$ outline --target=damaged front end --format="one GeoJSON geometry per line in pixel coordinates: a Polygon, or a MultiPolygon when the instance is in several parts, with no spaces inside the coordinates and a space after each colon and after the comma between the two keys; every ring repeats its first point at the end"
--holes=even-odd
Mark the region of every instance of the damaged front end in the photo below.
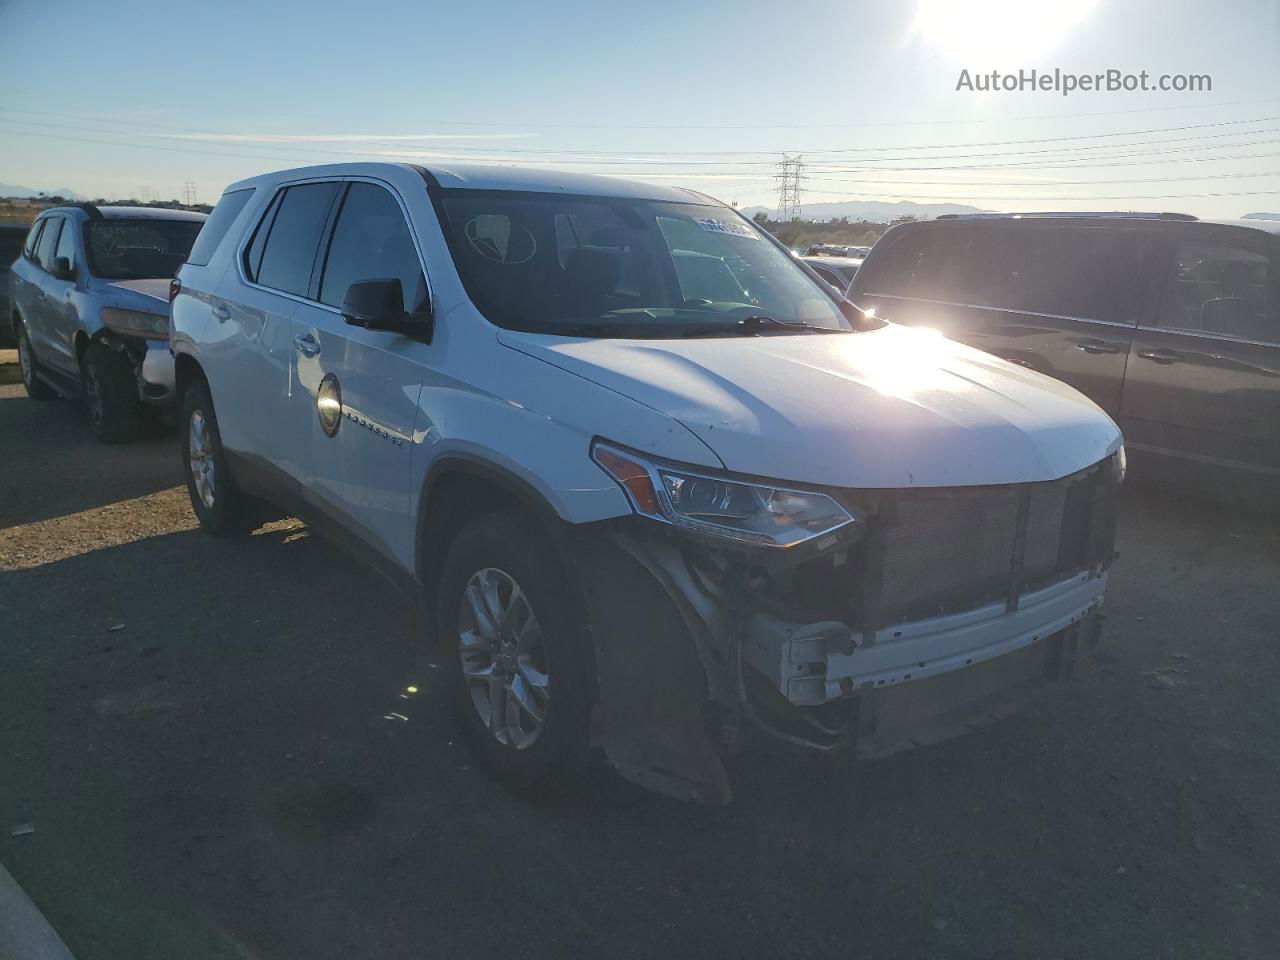
{"type": "Polygon", "coordinates": [[[869,758],[945,739],[1012,712],[1027,693],[1045,681],[1071,676],[1078,652],[1097,643],[1107,573],[1114,554],[1115,511],[1123,464],[1120,453],[1071,476],[1048,482],[973,488],[823,491],[852,521],[784,548],[720,536],[692,525],[652,522],[641,516],[586,526],[574,532],[571,552],[587,612],[596,660],[597,696],[591,739],[625,778],[662,793],[709,803],[727,803],[732,791],[721,759],[752,727],[806,748],[851,749],[869,758]]]}

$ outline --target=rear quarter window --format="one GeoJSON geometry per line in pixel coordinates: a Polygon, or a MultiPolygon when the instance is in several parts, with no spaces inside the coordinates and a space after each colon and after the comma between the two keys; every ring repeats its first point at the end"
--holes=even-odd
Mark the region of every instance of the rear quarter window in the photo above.
{"type": "Polygon", "coordinates": [[[252,188],[225,193],[220,199],[199,233],[187,259],[187,263],[199,266],[207,265],[241,211],[254,192],[252,188]]]}
{"type": "Polygon", "coordinates": [[[27,235],[23,251],[26,256],[33,259],[41,231],[48,220],[44,220],[37,220],[33,225],[27,235]]]}

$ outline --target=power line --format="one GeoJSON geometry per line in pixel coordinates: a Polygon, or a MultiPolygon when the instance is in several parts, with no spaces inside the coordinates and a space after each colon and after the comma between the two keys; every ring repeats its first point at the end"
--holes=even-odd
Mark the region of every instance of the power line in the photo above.
{"type": "MultiPolygon", "coordinates": [[[[1013,140],[935,144],[903,144],[888,146],[841,148],[816,148],[802,151],[805,155],[823,154],[882,153],[898,151],[969,149],[979,147],[1004,147],[1126,137],[1135,137],[1280,121],[1280,115],[1246,119],[1102,133],[1013,140]]],[[[770,155],[775,151],[763,150],[683,151],[618,151],[544,148],[536,149],[453,146],[451,150],[456,153],[553,154],[585,157],[594,161],[619,160],[626,162],[644,162],[643,158],[699,156],[714,157],[770,155]]],[[[199,131],[178,126],[84,117],[92,123],[165,130],[190,136],[237,137],[244,135],[220,131],[199,131]]],[[[1196,140],[1248,135],[1264,131],[1255,130],[1236,133],[1207,134],[1161,141],[1143,141],[1132,145],[1185,142],[1196,140]]],[[[81,125],[42,123],[20,119],[7,122],[74,130],[86,129],[81,125]]],[[[384,146],[403,146],[403,141],[372,136],[360,142],[384,146]]],[[[75,116],[3,108],[0,112],[66,118],[75,116]]],[[[297,149],[324,152],[350,153],[315,146],[289,143],[280,145],[297,149]]],[[[1063,149],[1080,150],[1107,149],[1111,144],[1096,144],[1063,149]]],[[[945,157],[871,158],[867,159],[945,159],[945,157]]],[[[117,131],[89,129],[88,131],[118,136],[117,131]]],[[[1057,151],[1009,151],[1026,154],[1057,151]]],[[[774,161],[757,161],[771,166],[774,161]]],[[[956,158],[965,158],[971,155],[959,154],[956,158]]]]}
{"type": "MultiPolygon", "coordinates": [[[[1146,166],[1169,162],[1188,163],[1211,162],[1229,162],[1254,159],[1270,159],[1280,155],[1276,153],[1248,154],[1234,156],[1180,157],[1175,160],[1122,160],[1116,158],[1142,156],[1147,152],[1119,154],[1106,158],[1091,157],[1067,158],[1061,161],[1046,163],[1042,161],[924,166],[818,168],[818,173],[809,177],[840,173],[913,172],[942,172],[1014,168],[1023,169],[1090,169],[1100,167],[1146,166]]],[[[285,160],[298,163],[300,153],[261,152],[253,153],[187,148],[23,131],[8,131],[14,135],[72,142],[101,144],[131,149],[173,152],[203,156],[221,156],[243,159],[285,160]]],[[[355,151],[319,151],[324,154],[390,161],[419,159],[444,161],[466,159],[441,155],[404,154],[400,155],[381,155],[355,151]]],[[[592,161],[546,160],[527,160],[529,164],[591,165],[592,161]]],[[[615,171],[618,176],[644,176],[654,180],[655,174],[630,171],[615,171]]],[[[1229,145],[1240,146],[1280,143],[1280,139],[1229,145]]],[[[725,170],[725,179],[743,179],[736,171],[725,170]]],[[[666,171],[656,176],[680,178],[680,171],[666,171]]],[[[764,182],[771,178],[762,174],[757,180],[764,182]]],[[[1173,151],[1153,151],[1162,155],[1173,151]]],[[[893,160],[901,158],[875,158],[879,160],[893,160]]],[[[809,163],[805,169],[814,169],[809,163]]],[[[871,162],[865,159],[856,162],[871,162]]]]}

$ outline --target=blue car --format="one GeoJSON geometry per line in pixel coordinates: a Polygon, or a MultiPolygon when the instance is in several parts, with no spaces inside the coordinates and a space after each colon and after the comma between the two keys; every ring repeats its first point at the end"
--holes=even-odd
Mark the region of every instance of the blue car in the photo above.
{"type": "Polygon", "coordinates": [[[146,405],[164,408],[174,401],[174,366],[168,343],[169,284],[187,256],[207,216],[178,210],[81,204],[45,210],[32,226],[18,258],[9,271],[9,309],[26,391],[31,398],[84,397],[96,432],[104,442],[123,442],[137,437],[146,405]]]}

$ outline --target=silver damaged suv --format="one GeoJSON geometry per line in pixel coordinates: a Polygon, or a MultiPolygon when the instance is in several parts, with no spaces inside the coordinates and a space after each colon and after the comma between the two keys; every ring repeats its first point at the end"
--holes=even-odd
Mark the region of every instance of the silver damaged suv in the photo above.
{"type": "Polygon", "coordinates": [[[25,388],[32,399],[84,396],[95,431],[104,442],[124,442],[138,435],[145,407],[164,409],[175,401],[173,363],[168,344],[168,302],[171,280],[186,259],[206,218],[202,213],[155,208],[79,205],[47,209],[33,224],[20,257],[9,270],[9,303],[25,388]]]}
{"type": "Polygon", "coordinates": [[[213,251],[184,265],[171,309],[184,464],[194,511],[211,534],[247,532],[268,500],[332,535],[428,606],[457,717],[488,768],[520,791],[576,783],[580,762],[597,750],[629,780],[677,796],[722,803],[731,790],[721,756],[757,731],[807,747],[877,755],[966,731],[1047,679],[1063,678],[1096,638],[1097,613],[1106,587],[1123,455],[1119,430],[1094,403],[1061,383],[948,340],[866,317],[761,228],[722,204],[691,191],[589,176],[497,167],[449,168],[367,163],[290,170],[233,184],[215,209],[197,245],[213,251]]]}

